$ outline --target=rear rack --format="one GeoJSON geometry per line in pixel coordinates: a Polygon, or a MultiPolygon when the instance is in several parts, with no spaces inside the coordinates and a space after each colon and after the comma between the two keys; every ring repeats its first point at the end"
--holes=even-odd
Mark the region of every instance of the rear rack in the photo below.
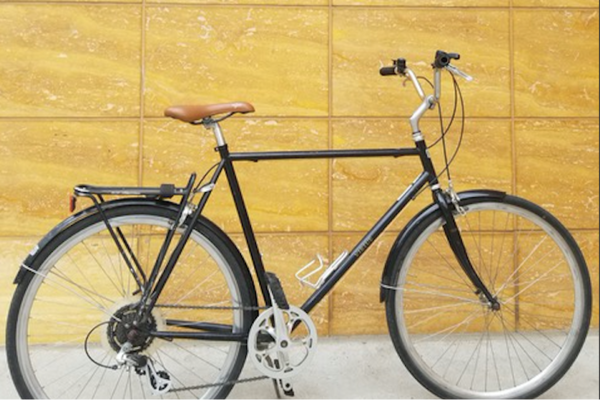
{"type": "Polygon", "coordinates": [[[185,195],[187,188],[179,188],[172,184],[163,184],[159,187],[122,187],[102,186],[84,185],[75,186],[74,191],[76,196],[106,195],[139,196],[169,198],[176,196],[181,196],[185,195]]]}

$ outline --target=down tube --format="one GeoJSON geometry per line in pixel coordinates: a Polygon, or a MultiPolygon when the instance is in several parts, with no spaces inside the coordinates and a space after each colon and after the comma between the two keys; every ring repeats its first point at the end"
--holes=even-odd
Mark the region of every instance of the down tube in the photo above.
{"type": "Polygon", "coordinates": [[[368,250],[375,240],[379,237],[398,215],[428,182],[429,174],[423,171],[415,180],[377,223],[355,247],[342,263],[324,283],[306,302],[301,308],[308,313],[324,298],[345,274],[356,262],[365,251],[368,250]]]}

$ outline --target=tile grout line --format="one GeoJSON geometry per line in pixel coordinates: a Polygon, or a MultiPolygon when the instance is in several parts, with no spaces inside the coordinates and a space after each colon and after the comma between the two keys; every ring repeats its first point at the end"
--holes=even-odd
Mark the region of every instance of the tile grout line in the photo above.
{"type": "MultiPolygon", "coordinates": [[[[509,7],[509,59],[510,81],[510,101],[511,105],[510,109],[511,119],[511,153],[512,160],[511,164],[512,170],[512,194],[517,196],[517,155],[515,127],[516,104],[515,87],[515,51],[514,28],[514,13],[513,6],[514,0],[510,0],[509,7]]],[[[513,223],[513,246],[515,249],[515,253],[513,256],[513,270],[517,273],[519,264],[518,255],[518,245],[517,241],[518,237],[517,230],[518,227],[516,219],[513,223]]],[[[518,328],[520,319],[520,297],[516,297],[514,309],[515,326],[518,328]]],[[[517,274],[516,281],[516,285],[519,285],[520,278],[520,274],[517,274]]]]}
{"type": "Polygon", "coordinates": [[[145,71],[145,62],[146,34],[145,23],[146,25],[146,0],[142,0],[141,7],[141,36],[140,40],[141,44],[140,55],[140,98],[139,96],[140,112],[139,122],[138,161],[139,165],[138,172],[138,185],[142,187],[144,179],[144,141],[145,131],[144,127],[145,93],[145,84],[146,80],[145,71]]]}
{"type": "Polygon", "coordinates": [[[515,56],[514,11],[513,6],[514,0],[510,0],[509,17],[509,58],[510,80],[510,100],[511,104],[510,111],[511,130],[512,174],[512,193],[517,196],[517,155],[516,132],[516,101],[515,88],[516,86],[515,81],[516,77],[515,68],[515,56]]]}
{"type": "MultiPolygon", "coordinates": [[[[329,0],[328,5],[328,149],[333,149],[333,59],[333,0],[329,0]]],[[[334,160],[330,159],[328,161],[328,252],[328,260],[330,264],[333,260],[334,255],[333,252],[333,176],[334,160]]],[[[327,336],[332,336],[332,326],[334,302],[333,297],[334,290],[332,290],[327,297],[328,315],[327,336]]]]}
{"type": "Polygon", "coordinates": [[[384,10],[389,9],[434,10],[438,11],[453,10],[480,10],[485,11],[489,10],[493,11],[515,9],[519,9],[536,11],[593,10],[598,10],[597,6],[552,6],[548,7],[532,6],[448,6],[431,5],[429,6],[417,5],[335,5],[331,4],[327,5],[309,4],[266,4],[262,3],[248,4],[227,4],[210,2],[206,3],[193,3],[173,1],[168,2],[155,0],[153,1],[142,0],[134,1],[103,1],[49,0],[45,1],[41,0],[33,1],[9,0],[4,1],[0,4],[19,5],[74,5],[88,6],[93,5],[105,6],[108,5],[137,5],[144,4],[150,7],[167,7],[172,6],[195,7],[228,8],[250,8],[254,7],[267,8],[301,8],[324,9],[363,9],[376,10],[380,9],[384,10]]]}

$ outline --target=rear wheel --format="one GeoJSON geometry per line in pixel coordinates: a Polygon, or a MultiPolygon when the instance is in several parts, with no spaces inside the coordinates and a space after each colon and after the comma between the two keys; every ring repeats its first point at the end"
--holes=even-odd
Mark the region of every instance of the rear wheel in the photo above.
{"type": "MultiPolygon", "coordinates": [[[[238,378],[246,358],[246,343],[185,340],[166,340],[148,335],[149,331],[191,331],[175,321],[201,322],[221,327],[224,332],[248,332],[256,312],[251,310],[256,301],[247,270],[232,244],[207,221],[199,221],[149,320],[132,335],[130,329],[135,307],[140,298],[137,286],[99,214],[94,214],[69,227],[40,250],[31,269],[37,272],[27,274],[16,290],[11,306],[7,327],[7,352],[12,376],[19,393],[23,398],[141,398],[154,397],[151,386],[158,386],[144,371],[125,367],[111,368],[117,364],[115,356],[127,341],[135,343],[135,353],[147,358],[159,372],[158,377],[170,379],[172,389],[183,391],[165,393],[162,397],[197,397],[216,398],[225,397],[232,388],[232,384],[196,389],[186,388],[232,381],[238,378]]],[[[166,233],[177,215],[172,209],[154,206],[125,206],[106,211],[111,226],[122,231],[147,276],[150,272],[166,233]]],[[[183,227],[175,236],[172,247],[180,237],[183,227]]]]}
{"type": "Polygon", "coordinates": [[[570,367],[580,352],[588,330],[591,313],[591,292],[589,274],[581,252],[571,235],[553,216],[535,204],[507,195],[503,200],[474,200],[464,206],[466,215],[455,215],[469,256],[483,282],[498,299],[501,307],[496,311],[482,295],[477,294],[456,260],[445,238],[441,215],[433,214],[411,233],[393,271],[393,287],[387,302],[387,316],[391,336],[401,358],[416,379],[437,396],[448,398],[536,398],[556,383],[570,367]]]}

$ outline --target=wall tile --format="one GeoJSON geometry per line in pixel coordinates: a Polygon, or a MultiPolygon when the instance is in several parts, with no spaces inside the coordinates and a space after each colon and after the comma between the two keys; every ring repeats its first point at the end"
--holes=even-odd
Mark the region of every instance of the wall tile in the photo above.
{"type": "MultiPolygon", "coordinates": [[[[432,75],[430,65],[437,49],[460,52],[464,58],[456,65],[478,79],[471,83],[461,82],[469,116],[506,116],[510,115],[509,28],[509,11],[485,10],[421,10],[386,8],[382,9],[336,9],[334,15],[333,104],[335,116],[384,116],[411,115],[420,102],[410,84],[404,89],[397,79],[379,77],[380,66],[391,64],[391,58],[405,57],[417,74],[428,77],[432,75]]],[[[451,85],[446,78],[445,93],[449,94],[451,85]]]]}
{"type": "MultiPolygon", "coordinates": [[[[334,164],[333,198],[334,204],[334,230],[369,230],[422,170],[420,159],[416,158],[357,160],[337,160],[334,164]]],[[[494,120],[468,120],[465,135],[461,149],[451,169],[455,187],[457,191],[479,188],[502,190],[510,192],[512,179],[510,125],[508,121],[494,120]]],[[[333,128],[335,148],[377,148],[414,147],[407,122],[395,120],[352,120],[335,121],[333,128]]],[[[431,196],[428,190],[409,205],[391,227],[399,231],[417,212],[431,203],[431,196]]],[[[432,120],[424,122],[422,128],[430,144],[438,137],[439,123],[432,120]]],[[[439,173],[443,168],[443,156],[441,144],[432,150],[432,156],[439,173]]],[[[458,140],[459,131],[453,131],[448,137],[448,147],[452,156],[458,140]]]]}
{"type": "MultiPolygon", "coordinates": [[[[335,288],[333,294],[333,304],[331,326],[331,334],[336,335],[361,334],[387,334],[387,325],[385,317],[385,305],[379,302],[381,276],[387,256],[396,236],[392,234],[385,234],[377,241],[373,245],[344,277],[335,288]]],[[[333,253],[337,256],[345,250],[351,250],[354,244],[358,243],[362,235],[349,235],[345,236],[335,236],[333,243],[333,253]]]]}
{"type": "MultiPolygon", "coordinates": [[[[236,170],[254,228],[258,231],[325,231],[328,225],[328,193],[327,160],[294,160],[254,163],[236,163],[236,170]]],[[[211,133],[200,127],[194,127],[174,121],[153,120],[146,123],[144,152],[145,184],[154,186],[168,181],[184,186],[191,172],[197,171],[200,176],[211,166],[218,161],[218,156],[213,150],[215,143],[211,133]]],[[[231,151],[254,151],[308,149],[326,149],[328,121],[303,119],[297,120],[255,120],[232,119],[222,125],[231,151]]],[[[209,203],[206,214],[229,231],[239,232],[241,228],[224,175],[209,203]]]]}
{"type": "Polygon", "coordinates": [[[199,4],[222,5],[277,5],[281,6],[284,5],[288,6],[305,5],[323,6],[328,5],[329,0],[290,0],[286,1],[282,0],[148,0],[147,4],[160,3],[180,3],[199,4]]]}
{"type": "MultiPolygon", "coordinates": [[[[296,272],[315,258],[316,254],[320,253],[327,262],[328,246],[328,239],[326,235],[286,235],[258,234],[257,240],[266,270],[277,274],[285,291],[288,302],[292,305],[299,307],[312,295],[313,289],[301,285],[295,276],[296,272]]],[[[310,314],[318,330],[320,336],[329,335],[329,304],[326,297],[310,314]]],[[[234,234],[233,238],[236,244],[241,250],[255,280],[255,284],[260,304],[263,304],[262,297],[245,240],[242,235],[234,234]]]]}
{"type": "MultiPolygon", "coordinates": [[[[0,269],[0,326],[5,327],[8,311],[14,291],[16,286],[12,283],[22,262],[26,257],[29,252],[36,244],[38,240],[31,238],[0,238],[0,264],[3,266],[0,269]]],[[[5,344],[5,329],[0,329],[0,341],[5,344]]]]}
{"type": "Polygon", "coordinates": [[[518,7],[561,7],[565,8],[586,7],[598,7],[598,0],[570,0],[567,2],[564,0],[513,0],[513,6],[518,7]]]}
{"type": "Polygon", "coordinates": [[[333,5],[346,6],[358,5],[377,6],[418,6],[459,7],[476,7],[480,8],[485,7],[509,7],[509,0],[485,0],[481,1],[471,0],[333,0],[333,5]]]}
{"type": "Polygon", "coordinates": [[[164,107],[175,104],[188,103],[213,103],[243,100],[253,103],[259,115],[326,115],[328,108],[327,52],[328,48],[327,10],[305,8],[227,8],[149,7],[147,11],[146,72],[146,115],[162,115],[164,107]]]}
{"type": "Polygon", "coordinates": [[[598,172],[599,168],[598,159],[599,133],[598,120],[529,120],[516,122],[517,149],[517,194],[545,207],[569,228],[591,228],[598,229],[598,210],[599,206],[598,193],[599,179],[598,172]]]}
{"type": "Polygon", "coordinates": [[[597,10],[581,11],[570,10],[560,11],[545,11],[539,10],[531,11],[517,10],[515,14],[514,26],[515,32],[515,96],[517,116],[598,116],[598,95],[599,47],[597,38],[599,33],[599,18],[597,10]]]}
{"type": "MultiPolygon", "coordinates": [[[[67,198],[76,184],[86,183],[104,185],[137,185],[138,167],[138,141],[139,127],[138,122],[92,122],[12,121],[0,120],[0,179],[9,190],[4,190],[0,195],[0,236],[43,235],[61,220],[69,216],[67,198]]],[[[80,208],[90,206],[89,200],[79,199],[80,208]]]]}
{"type": "Polygon", "coordinates": [[[141,9],[137,6],[120,6],[4,4],[0,6],[0,58],[4,60],[0,66],[0,116],[139,116],[140,76],[141,9]]]}
{"type": "MultiPolygon", "coordinates": [[[[101,2],[105,3],[108,1],[104,0],[52,0],[53,3],[59,3],[63,2],[68,3],[97,3],[101,2]]],[[[141,4],[143,0],[111,0],[110,3],[136,3],[141,4]]],[[[25,3],[31,2],[32,3],[36,2],[39,3],[39,1],[37,0],[13,0],[14,3],[18,2],[25,3]]]]}

